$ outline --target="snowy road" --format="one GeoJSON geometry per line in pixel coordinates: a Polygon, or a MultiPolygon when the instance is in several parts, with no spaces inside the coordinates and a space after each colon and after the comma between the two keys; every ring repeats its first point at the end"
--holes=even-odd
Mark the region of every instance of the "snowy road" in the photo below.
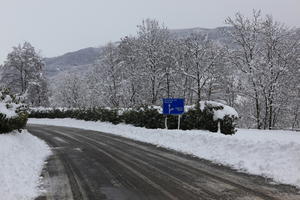
{"type": "Polygon", "coordinates": [[[202,199],[231,199],[229,200],[237,199],[241,200],[245,199],[258,199],[279,200],[300,199],[300,192],[294,187],[283,185],[275,185],[270,183],[264,178],[236,172],[226,167],[213,164],[207,161],[192,157],[176,152],[157,147],[152,145],[134,141],[117,136],[102,133],[94,131],[71,128],[53,126],[35,125],[31,125],[26,128],[33,134],[46,141],[52,148],[54,154],[49,160],[44,173],[44,181],[46,192],[44,197],[38,199],[100,199],[123,200],[127,199],[134,200],[154,199],[156,200],[181,199],[185,200],[202,199]]]}

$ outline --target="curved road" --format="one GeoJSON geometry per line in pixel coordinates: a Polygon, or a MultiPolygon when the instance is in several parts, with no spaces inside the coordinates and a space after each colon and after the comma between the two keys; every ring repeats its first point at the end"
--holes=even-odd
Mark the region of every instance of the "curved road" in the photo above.
{"type": "Polygon", "coordinates": [[[210,162],[165,149],[113,135],[99,132],[70,128],[54,126],[28,125],[28,130],[34,135],[46,141],[52,148],[54,155],[50,157],[43,172],[43,186],[46,190],[45,194],[37,199],[58,200],[71,199],[80,200],[100,200],[104,199],[111,200],[192,200],[196,199],[215,200],[231,200],[235,199],[242,200],[300,200],[299,190],[291,186],[274,184],[264,178],[240,173],[223,166],[213,164],[210,162]]]}

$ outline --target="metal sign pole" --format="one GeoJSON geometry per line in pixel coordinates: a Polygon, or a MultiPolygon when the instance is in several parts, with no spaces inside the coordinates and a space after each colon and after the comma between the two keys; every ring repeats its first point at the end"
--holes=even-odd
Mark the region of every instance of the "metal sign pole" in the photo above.
{"type": "Polygon", "coordinates": [[[167,119],[167,115],[166,114],[165,121],[165,128],[168,129],[167,119]]]}
{"type": "Polygon", "coordinates": [[[180,121],[181,115],[178,115],[178,131],[180,128],[180,121]]]}

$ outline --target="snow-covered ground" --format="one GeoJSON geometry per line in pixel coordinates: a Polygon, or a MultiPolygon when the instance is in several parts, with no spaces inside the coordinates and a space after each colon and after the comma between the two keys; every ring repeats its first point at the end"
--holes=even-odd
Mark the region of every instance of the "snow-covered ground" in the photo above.
{"type": "Polygon", "coordinates": [[[189,154],[215,162],[230,166],[234,168],[251,174],[260,175],[270,178],[279,183],[291,184],[300,187],[300,133],[288,131],[271,131],[239,129],[237,133],[232,136],[213,133],[207,131],[191,130],[187,131],[177,130],[149,129],[141,128],[123,124],[115,125],[104,122],[89,122],[81,120],[69,119],[29,119],[29,123],[36,124],[42,124],[72,127],[100,131],[113,134],[118,135],[136,140],[149,143],[183,152],[189,154]]]}
{"type": "Polygon", "coordinates": [[[22,133],[14,132],[7,134],[0,134],[0,199],[7,200],[30,200],[36,198],[40,193],[40,189],[38,188],[40,181],[40,176],[44,163],[45,159],[49,156],[51,152],[49,148],[46,143],[36,137],[31,135],[27,131],[23,130],[22,133]]]}

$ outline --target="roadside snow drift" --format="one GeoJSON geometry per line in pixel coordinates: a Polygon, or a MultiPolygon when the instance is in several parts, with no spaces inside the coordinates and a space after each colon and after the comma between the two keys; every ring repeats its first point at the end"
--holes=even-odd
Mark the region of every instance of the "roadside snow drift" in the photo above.
{"type": "Polygon", "coordinates": [[[295,185],[300,187],[300,134],[296,132],[286,131],[266,131],[239,129],[235,135],[223,135],[206,131],[192,130],[188,131],[176,130],[148,129],[135,127],[134,126],[121,124],[117,125],[113,125],[109,123],[101,122],[90,122],[72,119],[29,119],[28,123],[35,124],[39,124],[63,126],[99,131],[118,135],[140,141],[149,143],[183,152],[189,154],[215,162],[230,166],[235,169],[257,175],[261,175],[265,177],[271,178],[276,182],[295,185]]]}
{"type": "Polygon", "coordinates": [[[44,164],[44,160],[50,155],[50,150],[46,144],[46,143],[34,136],[33,136],[26,131],[22,131],[22,133],[14,132],[7,134],[0,134],[0,199],[7,200],[30,200],[36,198],[39,194],[39,190],[38,188],[40,180],[40,175],[44,164]]]}

